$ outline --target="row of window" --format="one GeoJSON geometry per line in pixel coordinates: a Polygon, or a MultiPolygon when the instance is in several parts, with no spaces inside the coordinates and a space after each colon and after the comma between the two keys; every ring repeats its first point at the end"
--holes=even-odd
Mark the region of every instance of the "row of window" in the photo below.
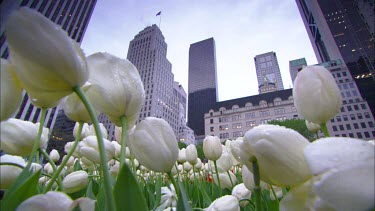
{"type": "MultiPolygon", "coordinates": [[[[235,138],[241,137],[243,136],[243,132],[241,131],[237,131],[232,133],[234,139],[235,138]]],[[[220,133],[219,137],[221,138],[219,139],[224,139],[229,138],[229,133],[220,133]]]]}
{"type": "MultiPolygon", "coordinates": [[[[357,138],[371,138],[371,136],[369,132],[356,132],[355,134],[357,138]]],[[[350,133],[348,134],[337,134],[334,136],[339,137],[348,137],[355,138],[354,133],[350,133]]],[[[375,137],[375,131],[370,132],[372,133],[372,137],[375,137]]]]}
{"type": "MultiPolygon", "coordinates": [[[[374,123],[372,121],[368,121],[370,122],[367,122],[367,124],[364,122],[360,122],[359,124],[357,123],[353,123],[353,127],[354,129],[358,129],[362,128],[364,129],[368,127],[366,126],[368,125],[369,128],[373,128],[374,127],[374,123]]],[[[337,125],[339,126],[333,125],[332,127],[333,131],[338,131],[338,129],[341,131],[347,130],[351,130],[352,129],[352,125],[350,124],[347,124],[343,125],[337,125]]]]}
{"type": "MultiPolygon", "coordinates": [[[[348,115],[342,115],[342,117],[340,116],[336,116],[336,120],[337,122],[341,122],[342,120],[344,121],[348,121],[350,117],[350,120],[363,119],[363,115],[364,115],[364,117],[368,119],[371,118],[370,113],[368,112],[364,112],[364,113],[362,116],[362,113],[357,113],[356,115],[354,114],[350,114],[348,118],[348,115]]],[[[335,118],[334,118],[329,121],[334,122],[335,122],[335,118]]]]}
{"type": "MultiPolygon", "coordinates": [[[[219,123],[224,122],[229,122],[230,118],[232,121],[236,121],[242,119],[242,115],[240,114],[235,114],[237,115],[232,115],[231,118],[227,116],[221,117],[219,117],[219,123]]],[[[263,111],[259,111],[259,116],[262,117],[266,116],[270,116],[271,114],[270,110],[267,110],[263,111]]],[[[249,113],[245,113],[245,119],[249,119],[257,117],[256,116],[255,112],[251,112],[249,113]]],[[[274,114],[276,115],[285,113],[285,108],[276,108],[278,109],[274,109],[274,114]]],[[[293,105],[292,108],[292,112],[297,112],[296,108],[293,105]]],[[[210,124],[212,124],[214,123],[214,119],[210,119],[210,124]]]]}

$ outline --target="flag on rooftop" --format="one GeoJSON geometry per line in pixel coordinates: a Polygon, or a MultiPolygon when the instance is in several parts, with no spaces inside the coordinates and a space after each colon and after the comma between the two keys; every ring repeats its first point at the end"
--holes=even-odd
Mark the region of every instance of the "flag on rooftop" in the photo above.
{"type": "Polygon", "coordinates": [[[161,15],[161,11],[159,11],[156,15],[156,16],[161,15]]]}

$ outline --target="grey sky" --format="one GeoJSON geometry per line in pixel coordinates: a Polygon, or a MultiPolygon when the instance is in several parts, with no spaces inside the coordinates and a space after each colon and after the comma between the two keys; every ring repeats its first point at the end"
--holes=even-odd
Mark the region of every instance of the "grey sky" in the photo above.
{"type": "Polygon", "coordinates": [[[289,71],[289,60],[305,57],[309,65],[317,62],[306,31],[294,0],[216,0],[178,0],[174,1],[140,0],[98,0],[96,7],[82,43],[82,47],[87,55],[97,52],[107,52],[122,58],[126,58],[129,43],[139,31],[150,25],[155,24],[159,25],[159,17],[155,15],[162,10],[161,23],[161,29],[168,45],[167,58],[172,64],[172,71],[175,76],[175,80],[182,84],[187,93],[188,87],[188,54],[190,44],[212,37],[215,39],[218,78],[219,96],[220,101],[258,94],[258,86],[256,78],[254,59],[256,55],[272,51],[276,52],[285,88],[292,87],[289,71]]]}

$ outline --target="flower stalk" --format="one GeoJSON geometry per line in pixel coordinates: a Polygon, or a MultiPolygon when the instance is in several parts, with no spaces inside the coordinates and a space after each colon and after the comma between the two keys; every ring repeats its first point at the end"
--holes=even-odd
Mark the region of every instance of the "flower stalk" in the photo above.
{"type": "Polygon", "coordinates": [[[26,169],[29,169],[32,163],[34,157],[38,150],[41,138],[42,133],[45,120],[47,109],[48,108],[41,108],[41,114],[40,123],[37,136],[31,153],[29,157],[29,159],[27,164],[26,169]]]}
{"type": "Polygon", "coordinates": [[[121,116],[122,129],[121,144],[120,164],[120,167],[121,169],[125,161],[126,148],[127,140],[127,135],[128,125],[127,118],[124,114],[123,116],[121,116]]]}
{"type": "Polygon", "coordinates": [[[321,124],[321,128],[323,132],[325,137],[330,137],[330,136],[326,123],[322,123],[324,124],[321,124]]]}
{"type": "Polygon", "coordinates": [[[214,162],[215,170],[218,182],[219,190],[220,188],[219,193],[220,197],[221,195],[221,186],[219,174],[217,166],[217,162],[215,160],[214,162]]]}
{"type": "Polygon", "coordinates": [[[260,179],[260,175],[258,163],[256,158],[254,157],[252,157],[251,161],[252,163],[254,179],[255,186],[254,189],[255,202],[256,206],[256,211],[261,211],[261,196],[260,179]]]}
{"type": "MultiPolygon", "coordinates": [[[[39,150],[43,156],[44,157],[45,157],[50,164],[54,172],[56,172],[57,171],[55,163],[54,163],[44,149],[39,148],[39,150]]],[[[59,190],[63,191],[63,189],[62,182],[60,177],[57,177],[57,182],[59,190]]],[[[49,181],[51,182],[48,184],[50,186],[49,189],[52,187],[53,181],[49,181]]],[[[44,192],[45,194],[47,191],[47,187],[44,192]]],[[[58,176],[60,175],[58,174],[57,174],[58,176]]]]}
{"type": "Polygon", "coordinates": [[[105,194],[107,201],[107,209],[110,210],[115,210],[114,200],[113,195],[112,187],[110,181],[110,176],[109,171],[107,167],[106,156],[103,138],[99,125],[99,123],[93,108],[86,96],[84,94],[80,86],[77,86],[73,88],[74,91],[79,97],[82,101],[89,113],[91,117],[92,122],[94,126],[97,138],[99,151],[100,155],[101,167],[103,178],[104,184],[105,194]]]}

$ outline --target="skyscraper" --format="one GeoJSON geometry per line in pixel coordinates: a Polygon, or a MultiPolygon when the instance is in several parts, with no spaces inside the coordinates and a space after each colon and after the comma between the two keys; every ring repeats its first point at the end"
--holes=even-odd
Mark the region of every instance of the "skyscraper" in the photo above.
{"type": "Polygon", "coordinates": [[[188,125],[194,132],[198,138],[204,136],[205,133],[204,128],[204,115],[218,99],[217,91],[217,81],[216,58],[215,42],[213,38],[210,38],[199,42],[191,44],[189,50],[189,54],[188,95],[188,125]]]}
{"type": "Polygon", "coordinates": [[[370,107],[373,114],[375,113],[375,68],[374,15],[374,5],[373,1],[356,0],[296,0],[297,4],[314,50],[319,63],[323,63],[332,60],[339,59],[345,63],[352,77],[355,81],[363,98],[368,101],[370,107]]]}
{"type": "Polygon", "coordinates": [[[262,54],[261,54],[254,57],[254,59],[256,70],[259,89],[260,93],[262,91],[261,87],[265,86],[269,86],[273,83],[276,87],[276,90],[282,90],[284,89],[280,70],[275,52],[270,52],[262,54]]]}
{"type": "MultiPolygon", "coordinates": [[[[81,43],[93,11],[96,4],[96,0],[17,0],[5,0],[0,3],[1,15],[1,24],[0,51],[1,57],[7,59],[9,55],[6,39],[3,26],[10,14],[20,7],[28,7],[39,12],[49,19],[62,27],[72,39],[76,41],[80,44],[81,43]]],[[[40,113],[41,109],[33,106],[30,101],[26,93],[23,93],[23,99],[19,110],[15,117],[17,118],[34,122],[38,122],[40,118],[40,113]]],[[[52,132],[58,112],[59,108],[55,107],[47,111],[45,124],[52,132]]],[[[61,121],[67,118],[61,111],[61,121]]],[[[62,122],[62,130],[66,130],[66,124],[62,122]]],[[[56,140],[60,140],[62,137],[56,137],[56,140]]],[[[54,135],[50,136],[53,140],[54,135]]],[[[69,125],[73,123],[71,121],[69,125]]]]}
{"type": "Polygon", "coordinates": [[[302,58],[298,59],[289,61],[289,70],[293,84],[294,82],[294,81],[296,77],[298,72],[299,72],[304,68],[302,67],[307,66],[307,63],[305,58],[302,58]]]}
{"type": "Polygon", "coordinates": [[[137,68],[141,77],[145,90],[146,97],[137,123],[149,116],[151,116],[165,119],[170,125],[174,131],[177,137],[180,124],[179,105],[186,105],[186,96],[185,99],[185,104],[182,96],[174,92],[174,75],[172,72],[172,66],[167,57],[167,45],[160,29],[155,24],[147,27],[139,32],[129,44],[127,59],[133,63],[137,68]]]}

